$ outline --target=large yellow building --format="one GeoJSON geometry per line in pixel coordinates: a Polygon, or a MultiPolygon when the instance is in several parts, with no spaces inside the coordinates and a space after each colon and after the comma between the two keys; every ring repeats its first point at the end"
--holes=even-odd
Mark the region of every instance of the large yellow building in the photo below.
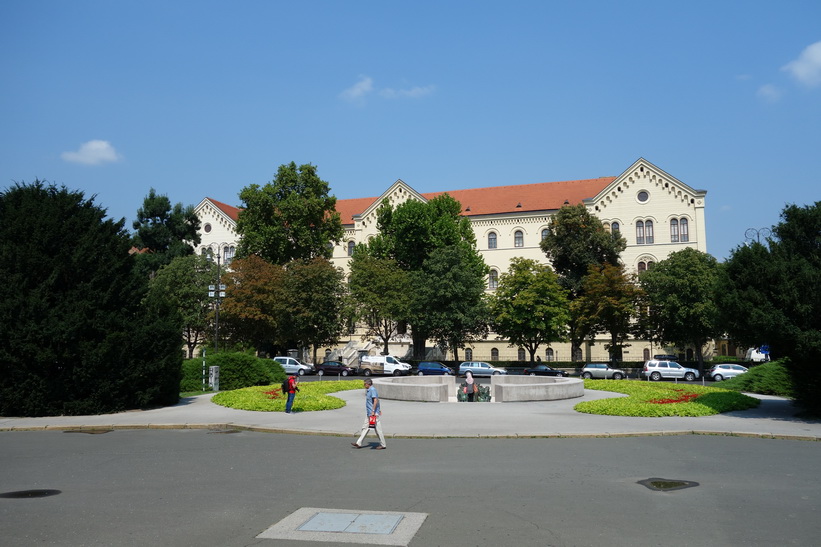
{"type": "MultiPolygon", "coordinates": [[[[447,191],[449,195],[461,203],[463,215],[469,218],[475,234],[478,248],[490,269],[488,291],[494,290],[501,274],[506,272],[512,257],[523,257],[548,262],[539,245],[552,216],[564,205],[582,203],[611,230],[619,230],[628,243],[620,258],[628,271],[639,272],[666,258],[670,253],[689,247],[706,252],[706,230],[704,212],[706,191],[694,189],[644,159],[639,159],[618,176],[579,180],[503,186],[447,191]]],[[[408,200],[426,201],[446,192],[419,193],[402,180],[397,180],[380,196],[336,201],[345,231],[344,239],[334,249],[332,261],[346,272],[350,254],[357,243],[366,242],[377,233],[376,224],[377,211],[385,198],[395,206],[408,200]]],[[[236,221],[240,209],[206,197],[196,208],[201,224],[201,248],[218,249],[225,262],[231,261],[237,244],[236,221]]],[[[465,351],[465,359],[490,360],[524,360],[525,351],[492,336],[465,351]]],[[[570,343],[539,348],[539,356],[545,360],[606,360],[608,356],[601,342],[584,346],[581,355],[570,356],[570,343]]],[[[378,345],[352,334],[343,347],[335,348],[342,359],[353,359],[359,350],[377,351],[378,345]]],[[[624,360],[645,360],[655,353],[664,353],[643,341],[635,341],[624,352],[624,360]]],[[[393,354],[404,355],[410,347],[410,337],[398,335],[391,347],[393,354]]]]}

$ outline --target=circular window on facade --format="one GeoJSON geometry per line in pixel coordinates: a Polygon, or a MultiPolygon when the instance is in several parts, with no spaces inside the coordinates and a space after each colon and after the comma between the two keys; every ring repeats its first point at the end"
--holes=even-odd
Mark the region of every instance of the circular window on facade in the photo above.
{"type": "Polygon", "coordinates": [[[210,232],[212,228],[210,224],[211,223],[206,223],[203,228],[203,229],[206,233],[210,233],[210,232]]]}
{"type": "Polygon", "coordinates": [[[649,192],[643,190],[637,193],[637,200],[642,203],[648,202],[649,198],[649,192]]]}

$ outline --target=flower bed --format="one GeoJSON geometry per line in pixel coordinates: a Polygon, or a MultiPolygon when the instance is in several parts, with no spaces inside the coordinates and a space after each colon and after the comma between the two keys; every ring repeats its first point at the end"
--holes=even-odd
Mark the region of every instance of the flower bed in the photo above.
{"type": "MultiPolygon", "coordinates": [[[[279,386],[256,386],[218,393],[212,398],[212,402],[226,407],[244,410],[276,412],[284,412],[287,397],[283,395],[279,386]]],[[[340,391],[362,389],[362,380],[356,380],[339,381],[308,382],[299,384],[300,391],[296,395],[293,407],[293,411],[308,411],[327,410],[345,407],[345,401],[328,394],[340,391]]]]}

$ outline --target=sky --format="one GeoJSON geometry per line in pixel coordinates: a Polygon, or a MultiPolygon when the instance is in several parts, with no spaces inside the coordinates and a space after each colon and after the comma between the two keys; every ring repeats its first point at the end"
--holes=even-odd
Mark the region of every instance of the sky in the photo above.
{"type": "Polygon", "coordinates": [[[745,240],[745,231],[773,227],[786,205],[811,206],[821,199],[821,1],[518,1],[346,1],[2,0],[0,10],[0,190],[39,179],[82,192],[129,228],[151,187],[184,205],[197,205],[205,196],[238,206],[242,187],[270,182],[281,164],[314,164],[337,198],[377,197],[399,178],[420,192],[618,176],[641,156],[694,189],[706,190],[707,251],[722,261],[745,240]]]}

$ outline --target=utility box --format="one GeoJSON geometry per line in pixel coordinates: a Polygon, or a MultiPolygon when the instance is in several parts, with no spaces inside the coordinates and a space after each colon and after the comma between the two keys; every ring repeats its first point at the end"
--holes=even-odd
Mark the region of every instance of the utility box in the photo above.
{"type": "Polygon", "coordinates": [[[209,366],[209,387],[215,392],[219,392],[219,366],[209,366]]]}

